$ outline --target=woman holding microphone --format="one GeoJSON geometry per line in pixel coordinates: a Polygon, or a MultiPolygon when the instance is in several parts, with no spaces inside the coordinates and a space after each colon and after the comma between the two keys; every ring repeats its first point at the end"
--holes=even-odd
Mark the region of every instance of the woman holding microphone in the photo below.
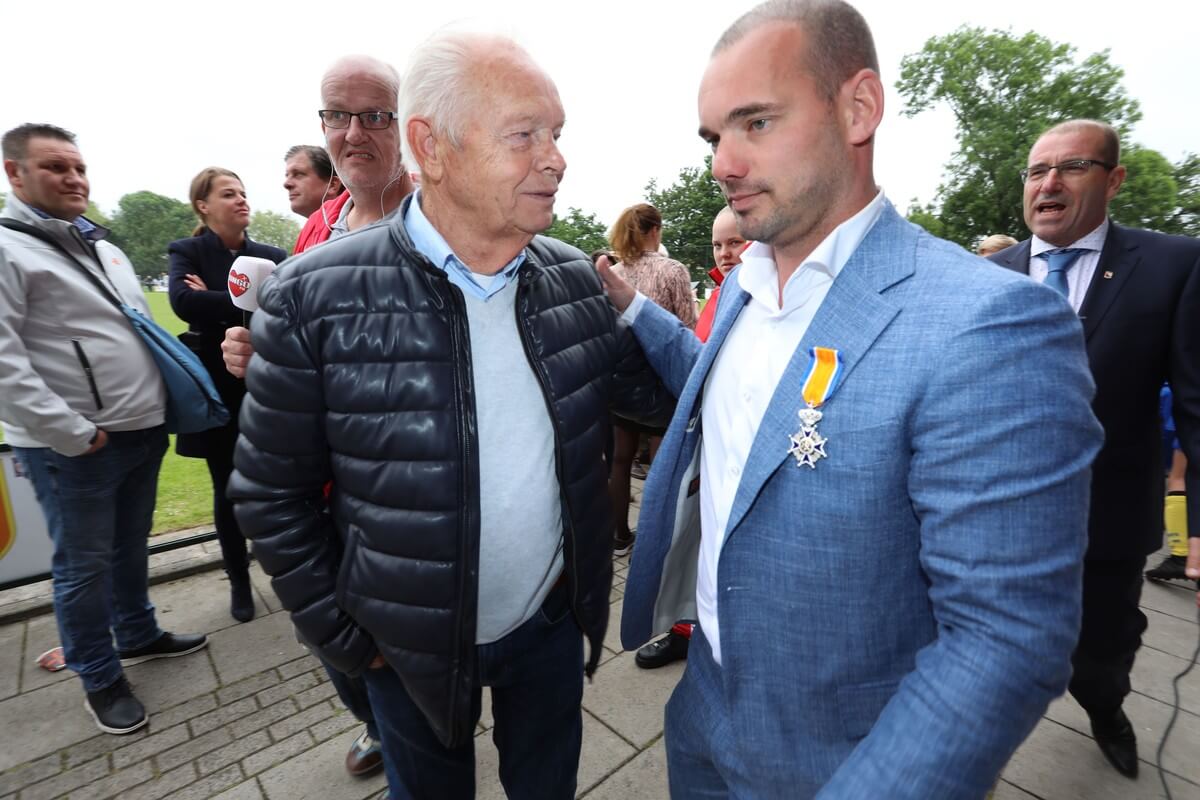
{"type": "Polygon", "coordinates": [[[232,418],[224,427],[177,436],[176,449],[180,456],[205,458],[212,479],[214,521],[231,590],[231,615],[239,622],[249,621],[255,614],[248,570],[248,548],[226,495],[226,486],[233,469],[233,453],[238,431],[237,417],[245,390],[244,381],[231,375],[224,367],[220,346],[227,327],[245,324],[242,311],[233,305],[228,292],[229,271],[236,257],[243,255],[264,258],[278,264],[288,255],[280,248],[253,242],[246,233],[251,215],[243,184],[235,172],[212,166],[201,171],[191,182],[190,202],[200,222],[192,237],[170,243],[168,288],[171,307],[179,318],[188,323],[190,329],[179,337],[203,362],[232,418]]]}

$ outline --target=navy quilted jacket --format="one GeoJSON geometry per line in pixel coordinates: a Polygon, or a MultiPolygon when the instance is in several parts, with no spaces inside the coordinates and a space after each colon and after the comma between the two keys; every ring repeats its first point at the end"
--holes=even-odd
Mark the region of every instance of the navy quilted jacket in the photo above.
{"type": "MultiPolygon", "coordinates": [[[[336,668],[355,675],[382,653],[443,742],[452,747],[470,739],[479,544],[479,463],[467,316],[461,291],[414,249],[403,226],[403,210],[387,220],[286,261],[264,287],[251,329],[256,354],[249,367],[233,476],[228,488],[241,526],[303,638],[336,668]]],[[[608,618],[613,524],[602,455],[610,412],[662,424],[672,400],[650,370],[631,333],[606,299],[591,262],[582,252],[552,239],[536,236],[518,273],[517,306],[520,335],[542,388],[555,431],[556,464],[563,508],[565,573],[575,619],[590,642],[589,676],[598,663],[608,618]]]]}

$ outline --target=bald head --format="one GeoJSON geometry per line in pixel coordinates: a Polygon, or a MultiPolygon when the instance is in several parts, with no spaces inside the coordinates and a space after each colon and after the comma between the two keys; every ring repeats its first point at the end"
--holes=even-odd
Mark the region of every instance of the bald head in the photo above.
{"type": "Polygon", "coordinates": [[[747,245],[747,241],[738,231],[736,218],[730,207],[726,206],[715,216],[712,228],[712,243],[714,262],[722,274],[726,274],[739,263],[741,254],[747,245]]]}
{"type": "Polygon", "coordinates": [[[321,80],[322,102],[327,104],[326,87],[339,82],[363,79],[372,80],[382,85],[396,99],[391,110],[395,110],[401,88],[401,79],[397,70],[389,64],[373,57],[360,54],[342,56],[327,69],[321,80]]]}
{"type": "Polygon", "coordinates": [[[799,26],[807,32],[807,46],[793,54],[799,58],[798,65],[806,68],[815,77],[819,91],[831,102],[844,82],[863,68],[879,73],[879,63],[870,29],[859,12],[843,0],[767,0],[743,15],[728,28],[714,47],[713,56],[745,38],[748,34],[766,25],[781,23],[799,26]]]}
{"type": "Polygon", "coordinates": [[[1120,163],[1120,137],[1116,130],[1109,124],[1098,120],[1086,119],[1072,119],[1057,124],[1043,133],[1039,139],[1051,136],[1058,136],[1072,134],[1082,134],[1096,138],[1100,144],[1098,152],[1099,158],[1111,164],[1115,165],[1120,163]]]}

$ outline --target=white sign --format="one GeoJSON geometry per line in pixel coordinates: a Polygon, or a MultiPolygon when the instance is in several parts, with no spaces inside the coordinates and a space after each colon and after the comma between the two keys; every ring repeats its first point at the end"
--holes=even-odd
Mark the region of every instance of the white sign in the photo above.
{"type": "Polygon", "coordinates": [[[0,583],[15,581],[31,576],[49,572],[53,550],[43,515],[30,480],[21,471],[11,451],[0,452],[0,583]]]}

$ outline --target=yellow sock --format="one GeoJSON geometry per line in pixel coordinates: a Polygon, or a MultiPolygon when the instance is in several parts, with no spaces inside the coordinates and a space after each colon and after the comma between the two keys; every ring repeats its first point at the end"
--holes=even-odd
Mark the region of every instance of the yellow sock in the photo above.
{"type": "Polygon", "coordinates": [[[1188,553],[1187,498],[1184,493],[1166,495],[1164,509],[1164,520],[1167,540],[1171,555],[1186,557],[1188,553]]]}

